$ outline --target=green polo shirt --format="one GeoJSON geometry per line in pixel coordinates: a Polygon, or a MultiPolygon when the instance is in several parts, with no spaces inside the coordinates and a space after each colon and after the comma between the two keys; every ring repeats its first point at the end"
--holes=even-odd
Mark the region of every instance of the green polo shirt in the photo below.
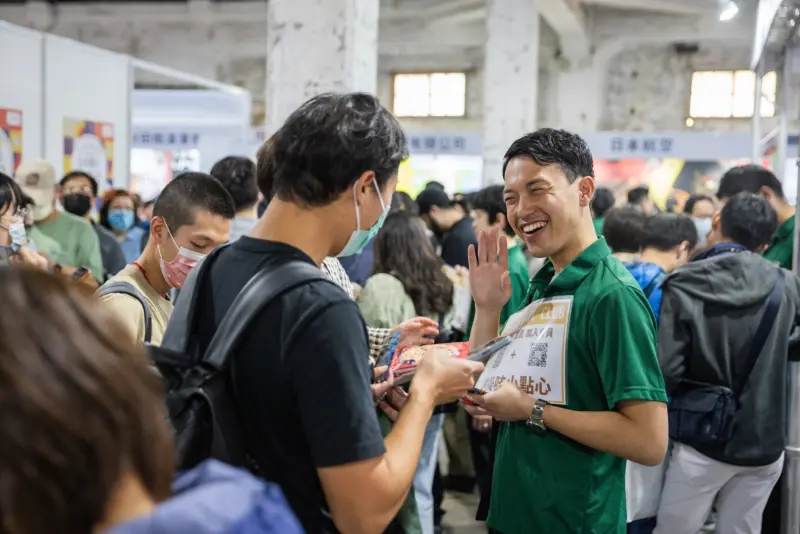
{"type": "MultiPolygon", "coordinates": [[[[512,315],[522,308],[525,301],[529,283],[529,273],[528,264],[522,249],[522,245],[517,242],[509,249],[509,273],[512,289],[512,294],[509,300],[501,310],[500,323],[501,328],[512,315]]],[[[470,334],[475,315],[475,306],[473,301],[471,307],[469,321],[464,341],[469,341],[470,334]]]]}
{"type": "Polygon", "coordinates": [[[791,270],[793,266],[793,239],[795,227],[795,216],[793,215],[782,224],[777,230],[772,240],[767,249],[763,254],[764,258],[777,263],[783,269],[791,270]]]}
{"type": "MultiPolygon", "coordinates": [[[[605,411],[614,409],[620,401],[630,400],[667,401],[663,379],[656,356],[656,324],[647,300],[638,285],[620,261],[613,257],[604,239],[600,238],[585,250],[555,278],[553,265],[549,261],[532,280],[525,304],[547,297],[573,296],[568,326],[566,356],[566,409],[579,411],[605,411]]],[[[625,460],[584,446],[551,430],[540,436],[523,422],[502,423],[497,444],[488,527],[504,534],[546,533],[551,534],[624,534],[626,529],[625,460]]]]}

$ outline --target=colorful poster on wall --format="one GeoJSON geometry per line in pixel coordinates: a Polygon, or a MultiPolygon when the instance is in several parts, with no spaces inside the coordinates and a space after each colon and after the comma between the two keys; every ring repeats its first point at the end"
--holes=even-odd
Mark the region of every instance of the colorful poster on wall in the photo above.
{"type": "Polygon", "coordinates": [[[22,111],[13,109],[0,108],[0,172],[13,176],[16,169],[20,163],[22,156],[22,136],[23,116],[22,111]]]}
{"type": "Polygon", "coordinates": [[[113,124],[109,123],[89,121],[71,118],[64,118],[64,172],[68,173],[74,170],[80,170],[91,174],[99,183],[104,184],[109,188],[113,187],[114,128],[113,124]]]}

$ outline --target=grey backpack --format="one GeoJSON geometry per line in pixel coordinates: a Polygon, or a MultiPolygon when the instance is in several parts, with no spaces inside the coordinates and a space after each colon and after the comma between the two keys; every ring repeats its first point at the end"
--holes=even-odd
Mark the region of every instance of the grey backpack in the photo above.
{"type": "Polygon", "coordinates": [[[102,286],[96,291],[95,296],[100,297],[111,294],[121,294],[128,295],[139,301],[142,306],[144,312],[145,326],[144,344],[150,343],[152,332],[152,315],[149,305],[144,296],[135,286],[128,282],[122,281],[113,281],[102,286]]]}

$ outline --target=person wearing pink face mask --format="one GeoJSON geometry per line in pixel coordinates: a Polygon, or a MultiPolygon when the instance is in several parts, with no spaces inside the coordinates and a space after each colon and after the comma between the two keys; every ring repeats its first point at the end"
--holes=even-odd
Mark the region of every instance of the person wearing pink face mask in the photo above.
{"type": "Polygon", "coordinates": [[[217,246],[228,242],[231,222],[235,215],[235,207],[230,195],[218,180],[204,173],[186,173],[173,180],[161,192],[154,206],[149,239],[140,257],[103,285],[97,292],[100,302],[116,313],[136,341],[140,343],[160,344],[173,308],[169,294],[172,289],[180,289],[192,268],[217,246]]]}

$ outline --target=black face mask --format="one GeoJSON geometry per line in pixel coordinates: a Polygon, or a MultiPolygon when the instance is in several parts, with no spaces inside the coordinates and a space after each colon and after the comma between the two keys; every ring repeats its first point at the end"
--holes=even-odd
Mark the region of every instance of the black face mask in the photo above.
{"type": "Polygon", "coordinates": [[[63,206],[66,211],[77,216],[82,217],[86,215],[91,210],[91,198],[85,195],[79,194],[71,194],[63,196],[63,206]]]}

